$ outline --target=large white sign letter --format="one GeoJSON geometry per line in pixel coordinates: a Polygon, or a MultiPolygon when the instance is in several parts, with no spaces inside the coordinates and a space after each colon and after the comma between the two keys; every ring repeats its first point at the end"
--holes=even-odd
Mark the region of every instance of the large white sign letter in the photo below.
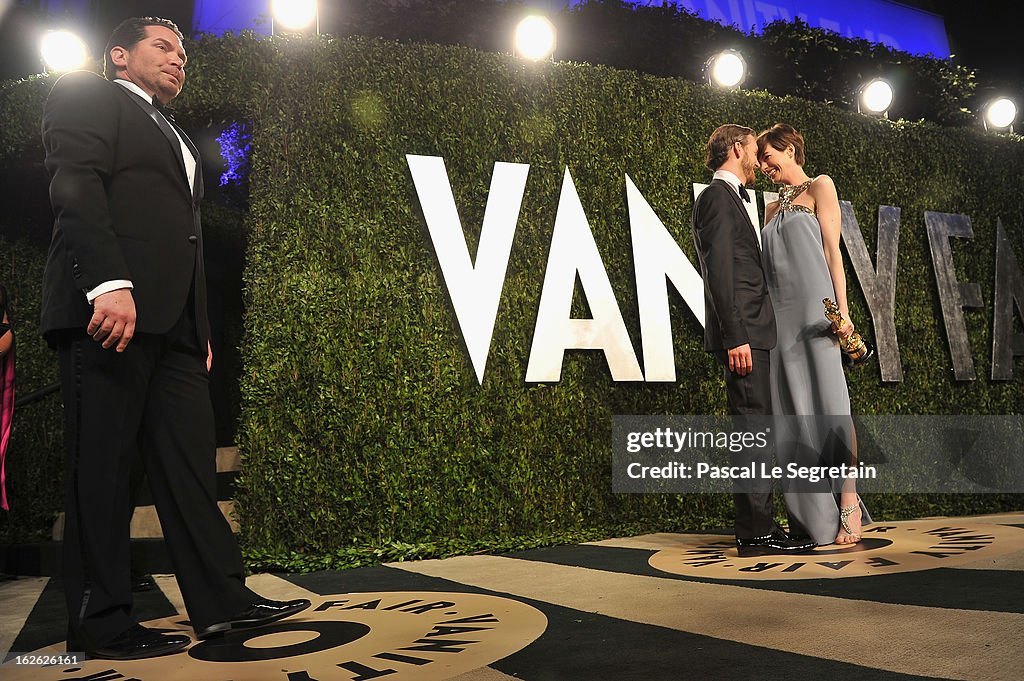
{"type": "Polygon", "coordinates": [[[471,261],[465,237],[443,160],[439,157],[407,155],[407,160],[445,282],[479,382],[482,383],[511,248],[529,170],[529,164],[495,162],[475,263],[471,261]]]}
{"type": "Polygon", "coordinates": [[[645,377],[647,381],[675,381],[676,377],[666,277],[671,281],[697,319],[704,325],[703,279],[627,174],[626,183],[643,351],[645,377]]]}
{"type": "Polygon", "coordinates": [[[564,176],[526,377],[526,382],[555,382],[560,380],[564,351],[568,349],[603,349],[614,381],[642,381],[643,377],[605,269],[568,168],[564,176]],[[577,273],[593,316],[592,320],[569,318],[577,273]]]}

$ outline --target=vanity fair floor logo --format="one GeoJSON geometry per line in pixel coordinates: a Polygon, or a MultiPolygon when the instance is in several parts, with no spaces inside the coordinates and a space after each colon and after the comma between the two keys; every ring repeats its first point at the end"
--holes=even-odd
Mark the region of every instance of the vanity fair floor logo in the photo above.
{"type": "MultiPolygon", "coordinates": [[[[535,608],[513,600],[482,594],[431,592],[386,592],[342,594],[317,598],[310,609],[295,618],[257,629],[233,631],[221,638],[195,644],[184,653],[154,659],[122,662],[93,659],[77,666],[4,667],[3,679],[42,681],[264,681],[367,681],[384,677],[389,681],[429,681],[445,679],[488,665],[526,647],[547,628],[546,616],[535,608]]],[[[149,627],[192,633],[179,616],[145,623],[149,627]]],[[[38,654],[64,652],[62,645],[38,654]]]]}
{"type": "Polygon", "coordinates": [[[865,527],[862,542],[852,546],[829,545],[820,547],[809,553],[791,556],[738,557],[733,538],[720,535],[680,535],[680,547],[658,551],[648,562],[655,569],[674,574],[719,579],[770,580],[795,580],[870,576],[954,566],[1024,549],[1024,529],[1009,525],[936,520],[883,523],[877,522],[865,527]]]}

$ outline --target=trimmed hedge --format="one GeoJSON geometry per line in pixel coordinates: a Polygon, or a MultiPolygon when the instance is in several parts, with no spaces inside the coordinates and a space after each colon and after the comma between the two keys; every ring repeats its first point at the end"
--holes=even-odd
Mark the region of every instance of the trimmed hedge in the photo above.
{"type": "MultiPolygon", "coordinates": [[[[1024,202],[1014,189],[1024,170],[1024,147],[1019,138],[865,118],[824,105],[762,93],[714,91],[701,85],[574,63],[524,64],[508,56],[430,45],[402,45],[374,39],[256,39],[246,36],[202,40],[190,47],[190,82],[179,104],[179,119],[194,126],[237,118],[253,121],[246,269],[240,444],[244,458],[238,502],[247,555],[253,565],[302,569],[356,564],[375,560],[507,548],[651,529],[698,529],[729,524],[732,503],[726,496],[614,495],[610,492],[610,416],[621,413],[724,413],[724,388],[717,365],[701,348],[701,328],[678,296],[672,302],[678,381],[674,384],[615,384],[600,352],[567,352],[560,384],[525,385],[525,370],[563,173],[571,171],[635,347],[640,347],[624,177],[629,175],[691,259],[695,259],[690,234],[691,182],[707,180],[702,147],[716,124],[735,120],[761,129],[783,119],[803,131],[808,142],[808,173],[828,172],[853,206],[872,253],[878,204],[902,207],[896,319],[906,379],[902,384],[881,385],[876,366],[849,375],[856,414],[1019,413],[1024,403],[1018,382],[957,384],[953,379],[923,221],[925,209],[969,214],[975,231],[974,242],[953,244],[960,279],[981,283],[986,308],[966,313],[975,361],[983,377],[990,357],[995,222],[1000,216],[1019,255],[1023,252],[1024,202]],[[404,155],[444,156],[471,253],[475,252],[494,161],[529,163],[531,167],[483,385],[478,385],[444,288],[404,155]]],[[[905,496],[870,499],[876,519],[1021,508],[1021,495],[905,496]]],[[[31,82],[0,91],[0,112],[17,110],[17,123],[0,132],[0,150],[35,149],[38,143],[21,123],[38,114],[39,99],[26,98],[18,88],[46,89],[31,82]]],[[[868,312],[849,265],[851,312],[861,329],[871,334],[868,312]]],[[[12,458],[31,457],[19,436],[12,458]]]]}
{"type": "MultiPolygon", "coordinates": [[[[1015,384],[952,384],[921,213],[926,209],[971,213],[977,236],[972,249],[955,248],[966,280],[983,282],[990,301],[993,233],[997,209],[1009,225],[1022,225],[1020,201],[993,203],[1024,164],[1020,143],[921,124],[899,124],[864,118],[821,105],[751,93],[717,93],[705,87],[603,68],[562,63],[528,66],[504,56],[431,46],[399,46],[369,39],[284,44],[266,83],[289,74],[276,122],[257,125],[251,203],[252,242],[246,285],[249,294],[242,431],[246,461],[242,510],[249,546],[270,561],[303,562],[290,552],[347,556],[353,547],[469,541],[503,547],[515,538],[635,525],[666,528],[722,525],[729,514],[729,500],[714,497],[620,496],[609,494],[610,415],[617,413],[703,413],[724,410],[719,370],[700,346],[699,326],[678,300],[674,314],[679,382],[674,385],[614,385],[599,353],[569,353],[559,385],[525,385],[523,379],[563,171],[570,168],[634,341],[639,346],[624,188],[627,172],[689,254],[690,182],[706,179],[701,150],[710,130],[724,120],[740,120],[760,128],[785,119],[807,132],[811,172],[829,171],[855,208],[872,249],[876,206],[885,202],[903,207],[898,320],[908,380],[897,386],[880,386],[876,369],[850,376],[859,413],[1018,413],[1022,398],[1015,384]],[[445,293],[405,161],[406,153],[444,156],[472,253],[475,249],[494,161],[532,164],[485,378],[478,387],[445,293]]],[[[991,310],[968,314],[979,363],[986,361],[991,310]]],[[[880,513],[934,511],[922,497],[878,501],[880,513]]],[[[869,319],[854,286],[853,305],[857,320],[869,319]]]]}
{"type": "MultiPolygon", "coordinates": [[[[62,415],[58,393],[16,410],[6,464],[6,479],[10,512],[0,512],[0,540],[4,542],[49,540],[54,519],[63,506],[62,415]]],[[[0,236],[0,277],[10,292],[15,326],[16,398],[52,383],[58,379],[55,355],[46,348],[39,334],[39,300],[44,261],[38,246],[23,238],[13,242],[0,236]]]]}
{"type": "MultiPolygon", "coordinates": [[[[761,36],[744,33],[750,26],[723,26],[674,3],[644,5],[623,0],[585,0],[550,15],[558,31],[557,58],[703,82],[704,61],[725,48],[741,50],[750,70],[745,87],[855,108],[854,93],[866,80],[883,75],[893,83],[897,93],[889,116],[912,120],[923,119],[947,125],[981,125],[971,112],[984,103],[978,99],[978,84],[974,71],[953,57],[944,59],[915,55],[859,38],[848,38],[834,31],[812,27],[798,17],[791,21],[776,20],[765,26],[761,36]]],[[[323,15],[327,32],[335,34],[362,34],[406,41],[455,44],[496,52],[511,50],[510,38],[518,21],[530,11],[529,4],[514,0],[454,0],[408,3],[383,3],[378,0],[348,0],[344,13],[323,15]]]]}

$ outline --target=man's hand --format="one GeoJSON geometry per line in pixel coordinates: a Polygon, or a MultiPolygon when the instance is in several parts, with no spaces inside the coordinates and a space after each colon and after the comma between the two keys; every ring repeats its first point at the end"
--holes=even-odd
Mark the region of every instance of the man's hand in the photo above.
{"type": "Polygon", "coordinates": [[[134,335],[136,319],[136,308],[130,289],[119,289],[97,296],[93,302],[93,314],[87,327],[87,332],[96,342],[101,342],[104,349],[108,349],[116,344],[116,352],[123,352],[134,335]]]}
{"type": "Polygon", "coordinates": [[[211,372],[213,355],[212,354],[212,346],[208,340],[208,353],[206,363],[206,367],[209,374],[210,370],[211,372]]]}
{"type": "Polygon", "coordinates": [[[749,343],[728,350],[729,371],[737,373],[740,377],[748,375],[752,370],[752,362],[751,349],[749,343]]]}

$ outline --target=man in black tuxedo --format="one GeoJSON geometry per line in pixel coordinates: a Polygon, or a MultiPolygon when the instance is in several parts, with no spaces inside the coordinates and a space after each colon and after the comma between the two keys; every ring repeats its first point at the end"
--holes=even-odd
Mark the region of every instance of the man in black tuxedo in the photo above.
{"type": "MultiPolygon", "coordinates": [[[[711,183],[696,199],[692,219],[694,239],[704,283],[705,305],[705,349],[712,352],[723,368],[730,413],[736,416],[765,416],[771,414],[770,371],[769,353],[776,343],[775,318],[762,267],[758,233],[744,206],[751,200],[743,186],[753,183],[757,148],[753,129],[729,123],[716,129],[707,143],[707,167],[715,173],[711,183]]],[[[743,556],[809,551],[816,546],[812,541],[791,539],[773,520],[771,481],[751,481],[750,491],[734,493],[736,542],[739,554],[743,556]]],[[[763,453],[751,451],[734,458],[734,466],[763,459],[763,453]]]]}
{"type": "Polygon", "coordinates": [[[178,95],[184,85],[186,56],[178,27],[163,18],[128,19],[114,30],[105,52],[105,79],[87,71],[67,74],[54,85],[44,109],[42,131],[55,221],[43,285],[42,331],[58,352],[65,412],[66,482],[64,550],[64,585],[69,613],[68,649],[101,658],[132,659],[178,652],[192,641],[185,635],[161,635],[133,622],[129,564],[129,458],[136,447],[141,447],[165,538],[193,629],[201,639],[235,628],[260,626],[308,608],[309,600],[279,602],[263,599],[245,587],[240,550],[217,504],[214,427],[207,375],[211,365],[200,210],[203,187],[198,152],[185,133],[167,120],[159,109],[178,95]]]}

